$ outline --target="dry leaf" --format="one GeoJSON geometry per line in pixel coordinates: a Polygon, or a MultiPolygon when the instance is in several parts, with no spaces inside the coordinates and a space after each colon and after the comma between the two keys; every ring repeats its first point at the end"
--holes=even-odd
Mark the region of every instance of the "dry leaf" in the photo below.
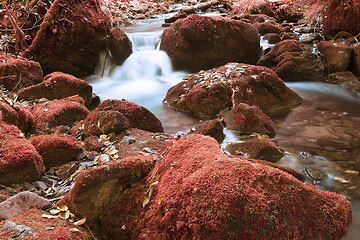
{"type": "Polygon", "coordinates": [[[80,233],[81,231],[80,230],[76,228],[72,228],[70,231],[73,233],[80,233]]]}
{"type": "Polygon", "coordinates": [[[51,215],[47,214],[42,214],[42,217],[45,218],[51,219],[58,218],[58,216],[51,215]]]}
{"type": "Polygon", "coordinates": [[[78,221],[74,222],[74,225],[78,225],[79,226],[85,223],[86,222],[86,218],[84,218],[78,221]]]}
{"type": "Polygon", "coordinates": [[[60,206],[56,206],[56,208],[62,211],[68,211],[68,207],[65,205],[58,205],[60,206]]]}
{"type": "Polygon", "coordinates": [[[60,209],[51,209],[50,212],[50,214],[55,215],[59,214],[61,211],[60,209]]]}
{"type": "Polygon", "coordinates": [[[162,201],[164,198],[164,196],[162,194],[159,198],[158,204],[160,205],[162,201]]]}
{"type": "Polygon", "coordinates": [[[70,216],[70,212],[68,211],[64,212],[60,212],[58,216],[62,219],[65,220],[67,220],[70,216]]]}

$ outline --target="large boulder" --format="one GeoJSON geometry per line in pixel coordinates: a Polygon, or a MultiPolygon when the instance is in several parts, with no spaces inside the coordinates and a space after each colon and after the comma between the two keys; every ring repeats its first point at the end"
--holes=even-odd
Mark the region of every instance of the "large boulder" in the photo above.
{"type": "Polygon", "coordinates": [[[85,228],[76,225],[68,221],[57,218],[48,218],[42,216],[50,216],[45,212],[35,208],[30,210],[22,212],[21,214],[15,217],[10,218],[6,221],[0,222],[0,239],[14,239],[14,235],[18,239],[31,239],[44,240],[51,239],[74,240],[84,240],[91,239],[91,235],[85,228]]]}
{"type": "Polygon", "coordinates": [[[225,124],[227,129],[234,130],[243,133],[263,133],[271,135],[275,135],[276,128],[274,124],[270,118],[262,112],[258,106],[250,106],[244,103],[236,104],[231,111],[227,112],[223,115],[225,124]]]}
{"type": "Polygon", "coordinates": [[[351,47],[344,44],[339,44],[328,41],[320,41],[317,46],[318,51],[322,53],[324,57],[330,72],[331,73],[338,72],[342,72],[348,70],[350,66],[353,52],[351,47]]]}
{"type": "Polygon", "coordinates": [[[360,75],[360,43],[357,43],[353,45],[353,50],[354,54],[353,61],[353,66],[355,70],[356,73],[360,75]]]}
{"type": "Polygon", "coordinates": [[[306,50],[305,46],[304,46],[295,40],[285,40],[278,43],[264,56],[257,62],[257,65],[265,66],[273,70],[282,80],[290,82],[301,81],[325,81],[326,71],[325,65],[321,59],[317,54],[313,53],[309,50],[306,50]]]}
{"type": "Polygon", "coordinates": [[[55,0],[46,14],[38,32],[31,45],[23,52],[23,56],[29,58],[33,58],[41,64],[45,74],[48,74],[57,71],[71,74],[78,77],[92,74],[97,64],[100,52],[105,49],[106,43],[106,38],[110,30],[111,25],[109,17],[101,11],[97,0],[55,0]]]}
{"type": "Polygon", "coordinates": [[[77,176],[74,182],[74,186],[71,190],[57,205],[67,205],[74,214],[87,218],[87,223],[92,223],[93,226],[96,225],[96,221],[107,215],[119,198],[127,191],[137,184],[149,173],[155,163],[152,158],[148,156],[131,156],[110,163],[99,166],[83,172],[77,176]]]}
{"type": "Polygon", "coordinates": [[[43,81],[43,74],[41,66],[38,62],[31,61],[16,57],[17,56],[10,54],[6,54],[0,51],[0,85],[4,85],[5,88],[10,91],[18,91],[18,90],[31,85],[39,83],[43,81]]]}
{"type": "Polygon", "coordinates": [[[60,100],[55,100],[50,102],[39,104],[35,104],[31,112],[35,118],[35,126],[37,131],[46,133],[50,132],[54,128],[62,125],[71,127],[79,121],[85,119],[89,113],[89,110],[84,106],[78,102],[67,99],[62,99],[60,100]]]}
{"type": "Polygon", "coordinates": [[[44,98],[51,100],[56,99],[62,99],[70,96],[77,95],[81,96],[84,100],[86,105],[90,105],[92,100],[92,86],[85,81],[81,79],[75,77],[71,75],[59,72],[55,72],[50,74],[45,77],[43,82],[35,85],[33,85],[21,90],[18,94],[19,98],[24,99],[29,99],[34,100],[44,98]]]}
{"type": "Polygon", "coordinates": [[[175,69],[180,70],[184,70],[190,72],[196,72],[204,69],[204,70],[223,65],[229,62],[237,62],[253,64],[259,59],[261,51],[260,46],[259,34],[256,28],[249,24],[238,20],[227,20],[219,18],[215,18],[196,15],[192,15],[186,18],[178,20],[163,32],[160,49],[165,51],[169,56],[175,69]]]}
{"type": "Polygon", "coordinates": [[[236,63],[229,63],[220,67],[190,75],[181,82],[169,89],[163,102],[178,110],[191,113],[197,116],[204,117],[213,117],[224,109],[233,107],[240,103],[245,103],[249,105],[256,105],[266,114],[272,116],[281,114],[290,108],[301,103],[302,101],[301,97],[295,93],[292,89],[288,88],[282,80],[271,70],[265,67],[236,63]]]}
{"type": "Polygon", "coordinates": [[[39,153],[43,160],[46,168],[48,168],[70,162],[70,161],[75,160],[77,156],[83,152],[83,147],[81,143],[77,141],[76,137],[70,136],[43,135],[35,137],[31,139],[31,142],[39,153]]]}
{"type": "Polygon", "coordinates": [[[126,100],[105,100],[88,116],[84,122],[84,131],[88,133],[97,135],[106,134],[112,132],[118,133],[129,128],[136,128],[152,132],[163,132],[163,128],[161,123],[159,119],[152,113],[147,109],[141,106],[126,100]]]}
{"type": "Polygon", "coordinates": [[[360,2],[355,0],[334,0],[328,2],[326,9],[323,13],[323,25],[325,34],[332,36],[334,36],[338,33],[342,31],[348,32],[354,35],[360,33],[360,2]]]}
{"type": "Polygon", "coordinates": [[[0,121],[2,121],[8,124],[12,125],[16,125],[22,132],[27,133],[31,131],[35,124],[34,118],[32,114],[28,110],[17,104],[11,101],[11,103],[9,100],[9,104],[6,100],[0,100],[0,121]]]}
{"type": "MultiPolygon", "coordinates": [[[[205,136],[193,134],[186,136],[175,142],[157,166],[152,170],[146,182],[142,181],[125,191],[115,203],[113,198],[103,198],[100,207],[89,203],[88,199],[80,198],[77,206],[83,208],[83,212],[96,217],[98,226],[103,226],[98,234],[108,239],[285,239],[302,238],[307,239],[316,236],[322,239],[340,239],[346,234],[352,218],[351,205],[343,196],[333,193],[320,191],[315,187],[302,182],[280,169],[271,167],[258,161],[250,161],[240,158],[231,158],[222,153],[215,139],[205,136]],[[106,216],[92,214],[98,212],[104,205],[109,203],[113,206],[106,216]]],[[[92,180],[97,174],[88,177],[83,185],[74,186],[72,192],[79,191],[85,189],[91,190],[94,183],[99,183],[92,180]]],[[[113,182],[111,167],[104,167],[104,181],[101,187],[113,182]]]]}
{"type": "Polygon", "coordinates": [[[36,150],[34,146],[25,138],[23,133],[19,129],[13,125],[7,125],[0,121],[0,184],[6,185],[28,181],[30,182],[39,179],[41,175],[44,171],[44,164],[39,154],[36,150]]]}
{"type": "Polygon", "coordinates": [[[108,46],[112,56],[115,61],[116,65],[121,65],[126,59],[126,58],[130,56],[132,52],[132,44],[130,40],[125,33],[125,32],[122,31],[120,27],[113,27],[115,28],[111,29],[110,34],[108,41],[108,46]]]}

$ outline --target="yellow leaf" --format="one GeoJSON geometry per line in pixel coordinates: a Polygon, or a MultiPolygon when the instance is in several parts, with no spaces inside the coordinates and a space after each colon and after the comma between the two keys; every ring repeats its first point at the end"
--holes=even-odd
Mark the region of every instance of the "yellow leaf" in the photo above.
{"type": "Polygon", "coordinates": [[[84,218],[78,221],[74,222],[74,224],[79,226],[85,223],[86,222],[86,218],[84,218]]]}
{"type": "Polygon", "coordinates": [[[164,198],[164,196],[162,194],[159,198],[158,204],[160,205],[162,201],[164,198]]]}

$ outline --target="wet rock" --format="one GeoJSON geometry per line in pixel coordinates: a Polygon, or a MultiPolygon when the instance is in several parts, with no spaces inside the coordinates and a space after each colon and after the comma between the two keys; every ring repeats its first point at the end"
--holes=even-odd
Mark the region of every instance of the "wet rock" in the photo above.
{"type": "Polygon", "coordinates": [[[293,40],[284,40],[275,45],[270,51],[257,62],[257,65],[265,66],[273,70],[282,80],[291,82],[298,81],[324,81],[326,73],[325,65],[321,59],[317,54],[313,53],[309,50],[306,50],[304,46],[297,41],[293,40]]]}
{"type": "Polygon", "coordinates": [[[276,33],[268,33],[264,35],[264,40],[267,40],[269,44],[275,44],[281,41],[280,35],[276,33]]]}
{"type": "Polygon", "coordinates": [[[76,172],[76,169],[77,171],[79,167],[78,164],[72,163],[64,165],[63,165],[55,172],[57,176],[64,180],[68,179],[72,174],[76,172]]]}
{"type": "Polygon", "coordinates": [[[108,213],[113,207],[119,197],[138,183],[149,173],[154,164],[154,162],[152,158],[148,156],[132,156],[99,166],[83,172],[77,176],[74,182],[74,186],[71,190],[57,205],[67,205],[74,214],[79,216],[86,217],[88,224],[100,219],[108,213]]]}
{"type": "Polygon", "coordinates": [[[181,82],[169,89],[163,102],[178,110],[191,113],[197,116],[204,117],[213,117],[222,110],[240,103],[246,103],[249,105],[257,105],[266,114],[271,116],[281,114],[293,106],[298,105],[302,100],[294,91],[287,87],[281,79],[271,70],[264,67],[235,63],[229,63],[221,67],[206,71],[202,71],[198,73],[190,75],[181,82]]]}
{"type": "Polygon", "coordinates": [[[295,40],[299,40],[299,35],[295,33],[289,32],[284,32],[280,35],[281,37],[281,41],[288,40],[288,39],[295,40]]]}
{"type": "Polygon", "coordinates": [[[90,152],[92,151],[101,152],[101,149],[105,147],[105,145],[101,140],[99,137],[94,136],[90,136],[90,137],[85,138],[84,142],[85,144],[84,149],[85,147],[85,150],[90,152]]]}
{"type": "Polygon", "coordinates": [[[350,87],[352,89],[360,92],[360,81],[356,78],[352,72],[348,71],[344,72],[339,72],[333,73],[328,75],[328,81],[329,83],[338,84],[350,87]]]}
{"type": "Polygon", "coordinates": [[[295,231],[300,236],[306,238],[316,235],[322,238],[341,238],[346,233],[351,222],[351,205],[343,196],[333,193],[320,191],[315,187],[300,181],[283,171],[258,162],[253,162],[238,158],[231,158],[222,153],[215,139],[205,136],[194,134],[190,134],[175,142],[158,165],[151,172],[146,182],[141,182],[133,188],[126,191],[99,224],[106,227],[102,229],[101,235],[111,239],[123,239],[127,238],[152,239],[206,239],[210,238],[217,239],[240,238],[253,239],[261,235],[261,239],[268,239],[291,238],[295,231]],[[314,214],[319,217],[314,218],[314,214]]]}
{"type": "Polygon", "coordinates": [[[234,130],[243,133],[264,133],[270,135],[275,135],[276,128],[273,122],[268,116],[264,114],[258,106],[250,106],[244,103],[239,103],[233,107],[231,111],[227,112],[223,114],[225,124],[227,129],[234,130]]]}
{"type": "Polygon", "coordinates": [[[238,155],[242,155],[247,158],[256,159],[260,159],[272,162],[278,161],[285,154],[279,148],[272,140],[265,138],[255,139],[248,140],[244,142],[235,142],[228,145],[226,149],[229,153],[235,156],[238,155]]]}
{"type": "Polygon", "coordinates": [[[108,40],[108,46],[112,56],[115,61],[116,65],[120,65],[131,55],[132,51],[132,44],[130,40],[125,33],[125,32],[122,31],[120,27],[113,27],[110,32],[110,36],[108,40]]]}
{"type": "Polygon", "coordinates": [[[64,240],[84,240],[92,238],[90,233],[89,233],[83,228],[67,221],[59,218],[54,218],[50,219],[42,216],[42,215],[47,213],[37,209],[31,209],[23,212],[17,216],[0,223],[0,239],[10,239],[16,236],[21,239],[37,239],[41,240],[50,239],[58,239],[60,238],[64,240]]]}
{"type": "Polygon", "coordinates": [[[279,7],[278,15],[280,20],[288,22],[296,22],[302,18],[304,14],[303,13],[303,12],[298,10],[294,5],[284,4],[279,7]]]}
{"type": "Polygon", "coordinates": [[[129,129],[127,133],[123,135],[119,136],[120,138],[118,142],[115,146],[117,153],[118,158],[123,158],[129,156],[143,156],[141,155],[151,156],[155,159],[159,159],[157,158],[166,151],[167,147],[169,147],[174,139],[169,135],[161,133],[153,133],[145,131],[138,129],[129,129]]]}
{"type": "Polygon", "coordinates": [[[46,167],[47,168],[60,165],[75,160],[78,155],[83,152],[83,147],[81,143],[77,141],[76,137],[70,136],[43,135],[32,138],[31,142],[35,147],[41,156],[43,160],[46,167]]]}
{"type": "Polygon", "coordinates": [[[246,14],[235,15],[230,18],[234,20],[239,20],[243,21],[248,22],[253,25],[257,23],[262,23],[266,21],[275,21],[275,19],[274,18],[264,14],[256,14],[244,13],[246,14]]]}
{"type": "Polygon", "coordinates": [[[167,23],[172,23],[179,19],[184,18],[186,18],[188,15],[184,12],[180,12],[171,17],[167,18],[164,20],[166,24],[167,23]]]}
{"type": "Polygon", "coordinates": [[[323,54],[328,67],[331,73],[338,72],[342,72],[348,70],[350,66],[352,57],[352,48],[346,45],[342,44],[338,44],[328,41],[320,41],[318,45],[317,46],[318,51],[322,53],[323,54]]]}
{"type": "Polygon", "coordinates": [[[205,121],[205,122],[200,124],[195,127],[193,127],[190,131],[191,134],[197,133],[198,134],[206,135],[210,136],[214,138],[220,143],[224,140],[225,136],[224,132],[223,134],[223,129],[224,127],[221,122],[220,120],[216,119],[212,120],[205,121]]]}
{"type": "Polygon", "coordinates": [[[24,182],[25,181],[31,182],[40,178],[41,175],[44,171],[44,164],[39,154],[34,147],[28,140],[24,138],[24,134],[16,127],[13,125],[7,125],[0,121],[0,184],[6,185],[24,182]]]}
{"type": "Polygon", "coordinates": [[[85,120],[83,124],[84,131],[89,135],[94,135],[99,136],[103,134],[115,133],[119,133],[131,127],[131,124],[127,118],[123,114],[118,111],[92,111],[85,120]]]}
{"type": "Polygon", "coordinates": [[[205,70],[213,67],[220,66],[229,62],[240,62],[254,64],[259,59],[261,51],[260,46],[260,42],[257,30],[252,25],[236,20],[227,20],[196,15],[192,15],[186,18],[178,20],[163,32],[160,49],[165,51],[169,56],[175,69],[180,70],[184,70],[190,72],[195,72],[203,69],[205,70]]]}
{"type": "Polygon", "coordinates": [[[318,33],[311,33],[307,34],[304,34],[300,40],[298,41],[302,44],[307,45],[311,45],[316,44],[320,41],[323,40],[322,36],[318,33]]]}
{"type": "Polygon", "coordinates": [[[23,56],[27,58],[33,58],[40,63],[45,74],[47,74],[58,71],[70,74],[79,77],[89,75],[93,73],[97,64],[99,53],[106,47],[106,37],[110,30],[111,25],[109,17],[105,13],[101,11],[98,2],[94,0],[82,0],[78,1],[68,0],[56,0],[47,12],[42,23],[41,22],[40,28],[30,46],[23,52],[23,56]]]}
{"type": "Polygon", "coordinates": [[[353,60],[353,64],[355,71],[359,76],[360,74],[360,43],[358,43],[353,45],[353,53],[354,51],[353,60]]]}
{"type": "Polygon", "coordinates": [[[27,60],[20,58],[18,58],[14,55],[10,54],[6,54],[0,51],[0,85],[4,85],[5,88],[10,91],[17,91],[22,88],[35,84],[42,82],[43,74],[42,69],[39,63],[33,61],[27,60]]]}
{"type": "Polygon", "coordinates": [[[50,74],[45,77],[43,82],[36,85],[31,86],[21,90],[18,94],[20,99],[27,99],[34,100],[44,98],[51,100],[57,99],[61,99],[75,95],[81,96],[85,102],[85,105],[90,105],[92,100],[92,86],[85,81],[68,74],[63,73],[59,72],[55,72],[50,74]]]}
{"type": "Polygon", "coordinates": [[[138,128],[146,131],[155,132],[163,132],[162,124],[158,118],[152,113],[147,109],[134,103],[130,102],[126,100],[105,100],[99,105],[95,111],[116,111],[123,115],[126,119],[127,118],[133,128],[138,128]]]}
{"type": "Polygon", "coordinates": [[[267,22],[259,23],[254,25],[258,30],[261,36],[262,36],[268,33],[274,33],[279,34],[281,33],[281,29],[280,28],[277,24],[277,23],[270,21],[265,21],[267,22]]]}
{"type": "Polygon", "coordinates": [[[0,99],[0,121],[17,126],[18,127],[25,133],[26,133],[30,132],[35,125],[35,123],[33,115],[26,109],[15,103],[11,102],[12,106],[4,99],[0,99]]]}
{"type": "Polygon", "coordinates": [[[39,104],[35,104],[31,112],[35,117],[36,130],[39,132],[51,132],[51,129],[61,125],[68,126],[73,126],[77,122],[81,120],[86,118],[89,112],[83,105],[77,102],[71,101],[71,99],[63,99],[59,100],[55,100],[47,103],[39,104]]]}
{"type": "Polygon", "coordinates": [[[33,208],[42,209],[46,209],[51,207],[52,203],[48,200],[35,194],[31,192],[22,192],[14,196],[9,198],[5,201],[1,203],[0,204],[0,219],[3,219],[2,220],[14,217],[18,215],[23,211],[25,211],[33,208]]]}
{"type": "Polygon", "coordinates": [[[360,22],[358,21],[360,14],[360,3],[357,1],[335,0],[327,5],[326,9],[323,13],[323,26],[325,35],[333,36],[342,31],[346,31],[347,32],[355,35],[360,32],[360,22]]]}

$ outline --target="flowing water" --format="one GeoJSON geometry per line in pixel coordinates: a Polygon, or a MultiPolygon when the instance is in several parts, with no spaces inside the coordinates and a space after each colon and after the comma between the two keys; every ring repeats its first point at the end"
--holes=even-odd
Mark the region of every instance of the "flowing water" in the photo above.
{"type": "MultiPolygon", "coordinates": [[[[360,165],[360,96],[343,87],[321,83],[308,83],[289,83],[288,86],[292,88],[304,98],[304,104],[293,109],[286,117],[274,120],[277,127],[276,139],[281,147],[285,150],[286,154],[278,163],[283,166],[287,166],[304,173],[307,177],[306,181],[315,185],[320,189],[334,191],[345,195],[352,203],[354,218],[350,233],[345,239],[350,240],[357,239],[360,235],[360,177],[359,173],[360,165]],[[313,175],[317,176],[315,181],[313,175]]],[[[201,120],[176,111],[162,104],[162,101],[170,87],[181,81],[188,74],[183,72],[173,72],[169,58],[166,53],[158,49],[162,30],[160,26],[163,20],[156,20],[124,28],[133,44],[133,54],[120,66],[115,66],[104,53],[96,75],[91,76],[87,79],[101,99],[125,99],[146,107],[160,119],[166,133],[186,132],[201,120]]],[[[226,138],[223,142],[233,142],[239,139],[236,133],[225,129],[226,138]]]]}

